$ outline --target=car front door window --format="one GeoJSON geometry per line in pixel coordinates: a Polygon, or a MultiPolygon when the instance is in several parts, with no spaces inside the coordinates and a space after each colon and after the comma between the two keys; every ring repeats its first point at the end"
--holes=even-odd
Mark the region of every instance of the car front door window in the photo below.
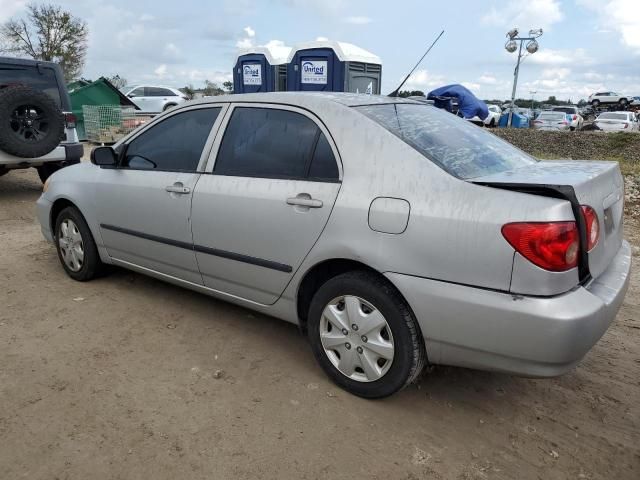
{"type": "Polygon", "coordinates": [[[196,171],[202,151],[212,127],[220,112],[221,108],[205,108],[185,111],[171,116],[141,134],[128,144],[120,166],[122,168],[153,170],[192,172],[196,171]]]}

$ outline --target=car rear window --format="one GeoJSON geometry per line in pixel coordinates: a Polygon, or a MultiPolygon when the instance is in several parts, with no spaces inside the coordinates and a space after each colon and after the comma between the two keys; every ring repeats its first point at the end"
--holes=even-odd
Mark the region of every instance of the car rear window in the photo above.
{"type": "Polygon", "coordinates": [[[14,85],[20,85],[29,87],[35,90],[42,91],[51,97],[60,108],[61,102],[59,88],[54,70],[50,68],[42,66],[39,69],[34,66],[28,66],[0,64],[0,87],[4,87],[14,85]]]}
{"type": "Polygon", "coordinates": [[[628,117],[626,113],[602,113],[602,114],[598,116],[597,120],[605,119],[610,120],[619,120],[624,121],[628,120],[628,117]]]}
{"type": "Polygon", "coordinates": [[[576,108],[568,107],[556,107],[552,109],[554,110],[552,111],[568,113],[572,114],[576,113],[577,109],[576,108]]]}
{"type": "Polygon", "coordinates": [[[427,105],[397,103],[360,106],[355,108],[401,139],[449,173],[461,179],[468,179],[515,169],[539,161],[500,138],[446,111],[427,105]]]}
{"type": "Polygon", "coordinates": [[[562,112],[543,112],[539,115],[538,119],[545,120],[564,120],[566,115],[562,112]]]}

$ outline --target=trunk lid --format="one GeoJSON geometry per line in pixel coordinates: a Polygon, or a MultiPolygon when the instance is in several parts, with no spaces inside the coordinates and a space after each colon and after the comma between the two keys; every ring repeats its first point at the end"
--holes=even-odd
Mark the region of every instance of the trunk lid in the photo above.
{"type": "Polygon", "coordinates": [[[578,225],[581,230],[581,244],[583,263],[580,277],[583,282],[590,276],[595,278],[604,272],[620,248],[623,237],[623,224],[624,183],[618,164],[614,162],[582,161],[562,160],[564,161],[544,161],[508,171],[472,179],[473,183],[540,194],[552,192],[571,201],[578,225]],[[579,205],[589,205],[597,212],[600,229],[600,237],[598,243],[590,252],[586,253],[586,232],[581,214],[579,205]]]}

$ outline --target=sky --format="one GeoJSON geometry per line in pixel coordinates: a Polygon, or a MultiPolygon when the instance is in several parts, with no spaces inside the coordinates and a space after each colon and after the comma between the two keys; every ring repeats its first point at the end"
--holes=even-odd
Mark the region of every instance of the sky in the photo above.
{"type": "MultiPolygon", "coordinates": [[[[289,46],[320,38],[350,42],[381,57],[383,65],[382,92],[387,94],[395,88],[441,30],[446,32],[404,88],[426,91],[451,83],[462,83],[480,97],[505,99],[510,97],[517,54],[505,51],[506,32],[516,26],[524,33],[533,28],[543,28],[539,51],[525,58],[521,67],[517,97],[543,99],[551,95],[575,101],[604,89],[640,96],[640,0],[451,0],[447,3],[422,0],[191,0],[53,0],[87,22],[89,29],[89,47],[83,76],[90,79],[118,74],[131,83],[146,83],[179,87],[189,84],[200,87],[206,79],[219,83],[230,79],[238,48],[271,44],[289,46]]],[[[27,0],[0,0],[0,22],[23,14],[27,0]]]]}

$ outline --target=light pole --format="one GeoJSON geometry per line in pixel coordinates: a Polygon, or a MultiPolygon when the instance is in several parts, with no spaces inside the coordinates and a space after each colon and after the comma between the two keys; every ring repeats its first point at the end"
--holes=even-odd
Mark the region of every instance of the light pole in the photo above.
{"type": "Polygon", "coordinates": [[[532,91],[528,92],[530,93],[532,97],[531,104],[531,109],[533,112],[534,106],[534,97],[537,92],[538,91],[532,91]]]}
{"type": "Polygon", "coordinates": [[[514,79],[511,99],[511,103],[507,126],[511,127],[519,71],[521,61],[527,54],[522,54],[523,44],[526,40],[527,43],[525,48],[528,54],[533,54],[538,51],[539,46],[537,40],[543,33],[543,29],[531,29],[529,32],[529,37],[518,37],[519,32],[517,28],[513,28],[506,35],[508,39],[505,45],[505,49],[510,53],[514,53],[519,47],[517,63],[514,72],[514,79]]]}

